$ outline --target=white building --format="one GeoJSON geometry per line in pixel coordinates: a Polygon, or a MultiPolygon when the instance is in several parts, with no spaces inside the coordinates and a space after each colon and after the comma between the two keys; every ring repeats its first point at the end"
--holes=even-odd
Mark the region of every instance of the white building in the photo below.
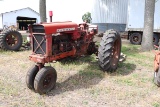
{"type": "Polygon", "coordinates": [[[126,26],[127,20],[128,4],[128,0],[93,0],[93,6],[91,11],[92,23],[96,24],[98,25],[100,30],[103,31],[107,30],[108,29],[115,29],[119,31],[124,31],[126,26]]]}
{"type": "Polygon", "coordinates": [[[40,17],[39,13],[38,13],[30,8],[29,7],[21,9],[8,12],[2,13],[0,15],[0,29],[3,29],[4,26],[9,26],[7,27],[12,26],[16,26],[18,29],[23,30],[27,30],[28,24],[39,23],[40,21],[40,17]]]}

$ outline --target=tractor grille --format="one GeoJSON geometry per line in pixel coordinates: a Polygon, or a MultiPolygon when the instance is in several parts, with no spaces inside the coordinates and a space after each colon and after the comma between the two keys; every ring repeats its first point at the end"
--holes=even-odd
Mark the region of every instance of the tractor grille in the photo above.
{"type": "Polygon", "coordinates": [[[37,54],[42,54],[42,55],[46,54],[46,42],[45,35],[41,34],[34,34],[33,37],[33,52],[37,54]]]}

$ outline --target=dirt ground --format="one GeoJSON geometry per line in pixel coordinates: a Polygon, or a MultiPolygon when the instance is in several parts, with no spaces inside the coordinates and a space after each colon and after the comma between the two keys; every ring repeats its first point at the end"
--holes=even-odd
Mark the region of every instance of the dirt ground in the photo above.
{"type": "MultiPolygon", "coordinates": [[[[154,85],[152,80],[153,78],[153,66],[152,66],[154,55],[151,53],[140,53],[141,57],[134,60],[131,59],[138,53],[131,54],[134,56],[128,56],[125,62],[120,64],[118,70],[114,73],[105,73],[100,70],[96,61],[93,56],[85,58],[82,60],[76,62],[72,62],[68,64],[63,64],[58,62],[55,64],[51,64],[57,71],[58,78],[56,88],[51,91],[45,95],[40,95],[28,89],[25,82],[25,79],[27,71],[34,63],[29,60],[28,57],[32,51],[26,49],[25,51],[13,52],[5,52],[1,51],[0,54],[0,107],[160,107],[160,88],[154,85]],[[140,59],[144,57],[142,56],[147,56],[141,61],[140,59]]],[[[127,49],[128,40],[123,40],[124,50],[127,49]]]]}

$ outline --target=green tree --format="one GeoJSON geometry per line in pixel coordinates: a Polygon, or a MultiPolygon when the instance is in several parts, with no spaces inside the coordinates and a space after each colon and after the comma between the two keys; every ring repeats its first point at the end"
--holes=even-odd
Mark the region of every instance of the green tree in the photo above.
{"type": "Polygon", "coordinates": [[[92,22],[91,13],[90,12],[86,12],[82,17],[82,19],[84,22],[91,23],[92,22]]]}
{"type": "Polygon", "coordinates": [[[40,18],[41,22],[46,22],[46,0],[39,0],[39,8],[40,18]]]}
{"type": "Polygon", "coordinates": [[[145,9],[144,24],[144,28],[143,32],[142,43],[141,47],[143,51],[149,51],[153,49],[153,36],[154,22],[154,16],[155,4],[155,0],[145,0],[145,9]]]}

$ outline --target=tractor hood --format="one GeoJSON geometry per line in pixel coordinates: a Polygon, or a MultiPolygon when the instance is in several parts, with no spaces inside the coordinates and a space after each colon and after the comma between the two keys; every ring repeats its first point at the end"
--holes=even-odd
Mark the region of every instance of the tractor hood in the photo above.
{"type": "Polygon", "coordinates": [[[69,21],[67,22],[57,22],[45,23],[32,25],[32,27],[31,28],[33,33],[41,33],[50,34],[63,32],[67,32],[77,30],[78,26],[76,23],[69,21]]]}

